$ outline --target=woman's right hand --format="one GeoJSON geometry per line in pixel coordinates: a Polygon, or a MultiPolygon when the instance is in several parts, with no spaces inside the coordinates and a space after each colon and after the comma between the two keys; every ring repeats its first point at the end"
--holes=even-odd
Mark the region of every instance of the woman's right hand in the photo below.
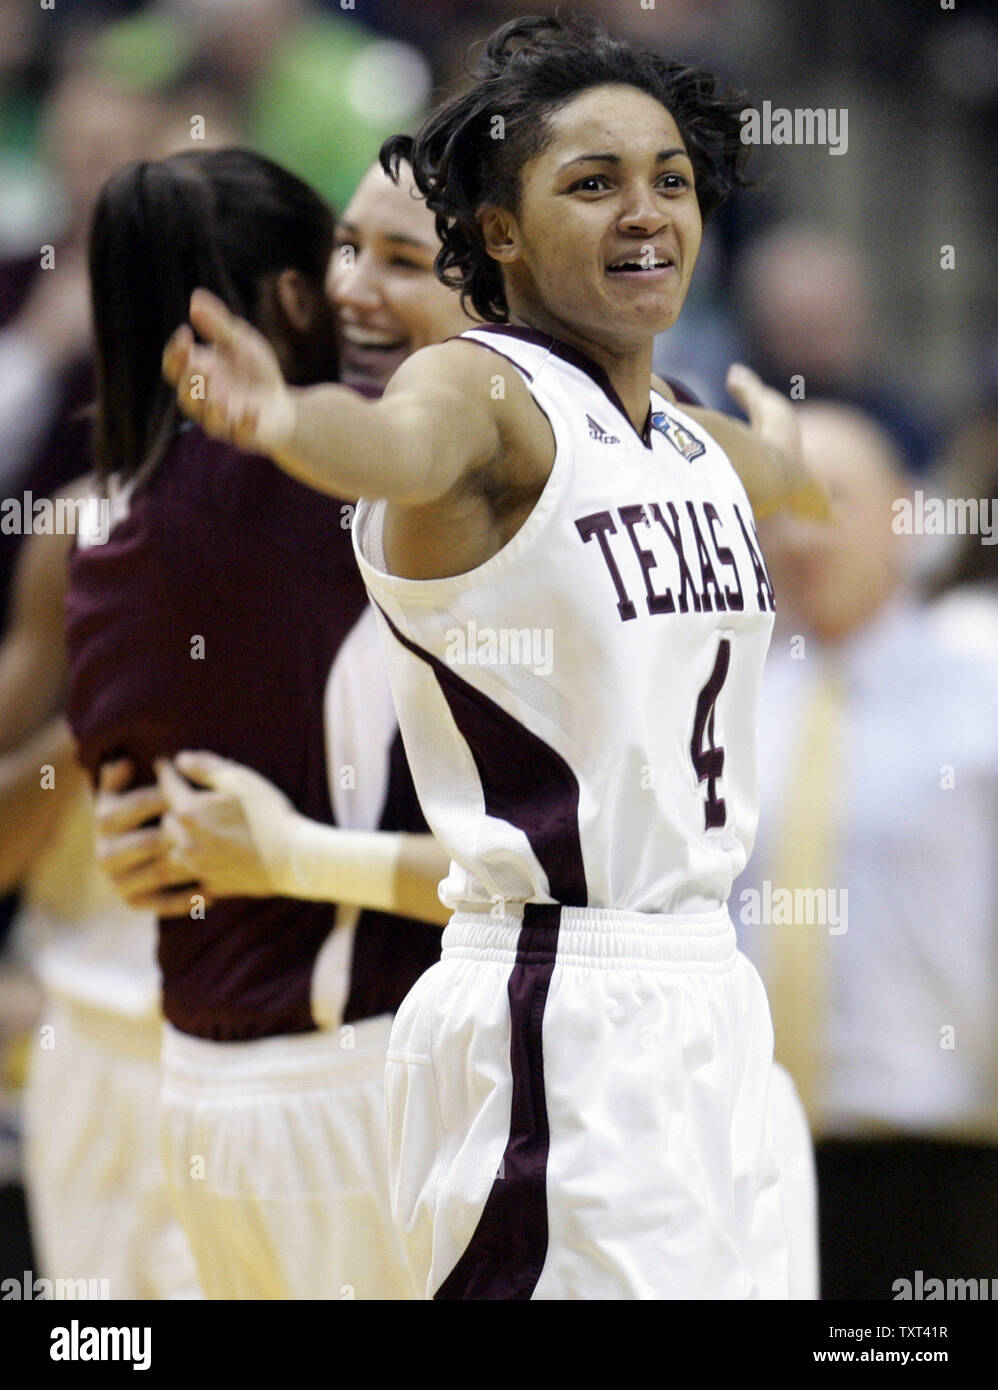
{"type": "Polygon", "coordinates": [[[297,814],[288,797],[256,771],[213,753],[188,751],[178,754],[174,761],[160,760],[156,765],[159,788],[169,812],[163,817],[163,829],[198,880],[213,897],[264,897],[280,895],[293,849],[297,814]]]}
{"type": "Polygon", "coordinates": [[[97,859],[126,903],[137,910],[150,911],[161,917],[189,916],[193,896],[200,895],[206,908],[212,900],[203,894],[189,867],[174,855],[172,840],[160,823],[150,827],[147,822],[161,818],[170,808],[157,785],[126,790],[135,772],[128,758],[101,766],[95,809],[97,859]]]}

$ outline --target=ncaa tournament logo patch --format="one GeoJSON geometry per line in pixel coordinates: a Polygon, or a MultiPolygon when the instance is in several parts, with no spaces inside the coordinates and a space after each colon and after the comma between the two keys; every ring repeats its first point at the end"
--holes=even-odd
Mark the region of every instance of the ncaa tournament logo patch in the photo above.
{"type": "Polygon", "coordinates": [[[673,446],[687,461],[692,462],[706,453],[706,445],[690,431],[663,411],[656,411],[651,414],[651,426],[666,437],[673,446]]]}

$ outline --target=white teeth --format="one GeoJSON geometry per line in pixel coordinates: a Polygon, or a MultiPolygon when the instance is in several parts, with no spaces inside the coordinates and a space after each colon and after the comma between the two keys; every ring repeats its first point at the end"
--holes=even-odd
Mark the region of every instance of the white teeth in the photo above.
{"type": "Polygon", "coordinates": [[[359,334],[344,329],[343,334],[344,339],[351,344],[359,347],[382,348],[396,348],[404,345],[399,340],[359,334]]]}
{"type": "Polygon", "coordinates": [[[640,271],[658,268],[663,268],[672,263],[659,258],[651,264],[641,261],[629,260],[612,264],[607,268],[610,270],[635,270],[640,271]]]}

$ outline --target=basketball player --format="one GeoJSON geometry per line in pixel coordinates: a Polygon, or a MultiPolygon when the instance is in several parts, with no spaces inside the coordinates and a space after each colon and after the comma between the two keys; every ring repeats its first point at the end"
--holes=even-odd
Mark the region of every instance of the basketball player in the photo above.
{"type": "MultiPolygon", "coordinates": [[[[72,559],[68,601],[69,715],[90,775],[107,760],[126,754],[139,785],[128,794],[144,819],[163,809],[152,779],[154,763],[186,745],[208,745],[264,774],[311,820],[332,821],[322,700],[343,644],[366,605],[339,505],[319,499],[263,459],[247,457],[183,425],[157,370],[162,348],[196,284],[208,278],[228,302],[264,328],[287,374],[302,384],[335,376],[337,324],[324,285],[332,245],[333,217],[311,190],[267,160],[232,149],[124,167],[103,189],[94,218],[91,265],[100,374],[96,454],[124,515],[104,545],[81,547],[72,559]]],[[[381,892],[360,900],[386,911],[361,944],[360,923],[345,952],[330,904],[245,894],[211,904],[176,885],[177,864],[165,866],[173,901],[158,903],[166,1017],[162,1135],[168,1179],[208,1297],[410,1297],[412,1287],[388,1216],[383,1127],[383,1070],[390,1011],[439,950],[439,933],[394,914],[419,912],[429,895],[406,899],[415,874],[397,871],[423,836],[353,836],[349,869],[381,892]],[[397,947],[394,975],[379,970],[388,937],[397,947]]]]}
{"type": "MultiPolygon", "coordinates": [[[[152,848],[167,857],[178,831],[189,871],[213,897],[252,890],[303,894],[302,873],[290,885],[286,878],[294,836],[304,828],[288,801],[258,775],[212,754],[179,755],[182,778],[161,769],[162,801],[151,806],[105,795],[103,862],[115,874],[121,892],[139,904],[157,906],[156,892],[165,892],[152,848]],[[135,851],[129,833],[149,814],[165,813],[161,831],[149,832],[135,851]],[[212,791],[194,792],[190,780],[212,791]]],[[[383,390],[395,368],[414,351],[466,326],[455,294],[433,278],[432,265],[440,244],[424,200],[414,196],[407,164],[401,167],[398,187],[375,165],[362,180],[339,225],[331,286],[340,314],[343,335],[341,380],[373,398],[383,390]]],[[[394,715],[375,676],[382,660],[369,609],[341,648],[327,698],[332,740],[329,761],[332,768],[369,766],[353,790],[334,778],[334,808],[338,826],[365,828],[376,826],[380,792],[364,805],[364,789],[380,786],[379,755],[370,750],[391,743],[391,766],[401,751],[390,733],[375,734],[379,715],[393,731],[394,715]]],[[[805,1120],[788,1076],[774,1067],[786,1197],[796,1215],[790,1224],[796,1236],[791,1283],[796,1298],[817,1297],[817,1258],[813,1167],[805,1120]]],[[[335,830],[311,824],[309,896],[342,894],[343,858],[335,830]]],[[[398,952],[397,933],[383,962],[387,974],[398,952]]],[[[421,876],[425,886],[444,878],[447,866],[421,876]]],[[[678,382],[669,383],[678,400],[690,399],[678,382]]],[[[408,821],[382,821],[382,828],[408,825],[408,821]]],[[[347,942],[347,926],[341,921],[338,936],[347,942]]],[[[419,879],[414,879],[409,891],[418,891],[419,879]]]]}
{"type": "MultiPolygon", "coordinates": [[[[453,861],[441,893],[454,909],[441,962],[423,975],[396,1016],[388,1072],[393,1211],[421,1289],[434,1298],[786,1297],[789,1266],[770,1100],[772,1029],[759,977],[737,950],[725,900],[755,833],[754,711],[774,600],[752,522],[750,500],[823,515],[828,503],[795,458],[714,412],[681,409],[649,379],[653,335],[676,321],[697,255],[702,221],[740,180],[739,99],[718,95],[712,80],[615,41],[599,29],[530,18],[507,25],[486,43],[477,84],[436,112],[416,137],[387,143],[386,165],[410,158],[444,241],[437,269],[458,282],[488,326],[409,358],[379,403],[364,402],[341,387],[288,388],[267,343],[208,294],[193,297],[190,317],[209,345],[178,329],[163,360],[186,411],[219,435],[270,453],[288,473],[331,495],[364,493],[354,528],[355,549],[382,623],[397,710],[424,811],[453,861]]],[[[751,392],[772,433],[791,431],[777,397],[751,392]]]]}

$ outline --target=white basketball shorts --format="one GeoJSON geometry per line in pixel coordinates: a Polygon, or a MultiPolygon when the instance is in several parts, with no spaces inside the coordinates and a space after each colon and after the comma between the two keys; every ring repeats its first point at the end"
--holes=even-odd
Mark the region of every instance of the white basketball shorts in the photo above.
{"type": "Polygon", "coordinates": [[[522,917],[458,912],[444,933],[442,959],[419,980],[397,1014],[388,1052],[389,1166],[393,1211],[421,1297],[440,1299],[742,1299],[791,1297],[787,1203],[777,1164],[777,1110],[771,1095],[772,1029],[764,988],[752,964],[739,952],[727,909],[684,917],[527,905],[522,917]]]}
{"type": "Polygon", "coordinates": [[[49,1001],[40,1043],[33,1048],[25,1098],[26,1176],[33,1236],[44,1276],[54,1279],[89,1279],[114,1300],[192,1299],[201,1297],[190,1247],[173,1214],[156,1137],[156,1114],[163,1026],[161,1016],[132,1018],[53,995],[49,1001]]]}
{"type": "Polygon", "coordinates": [[[166,1028],[159,1129],[167,1175],[178,1216],[191,1241],[205,1297],[212,1299],[409,1299],[416,1297],[388,1207],[384,1069],[391,1016],[385,1015],[334,1030],[229,1043],[203,1040],[166,1028]]]}

